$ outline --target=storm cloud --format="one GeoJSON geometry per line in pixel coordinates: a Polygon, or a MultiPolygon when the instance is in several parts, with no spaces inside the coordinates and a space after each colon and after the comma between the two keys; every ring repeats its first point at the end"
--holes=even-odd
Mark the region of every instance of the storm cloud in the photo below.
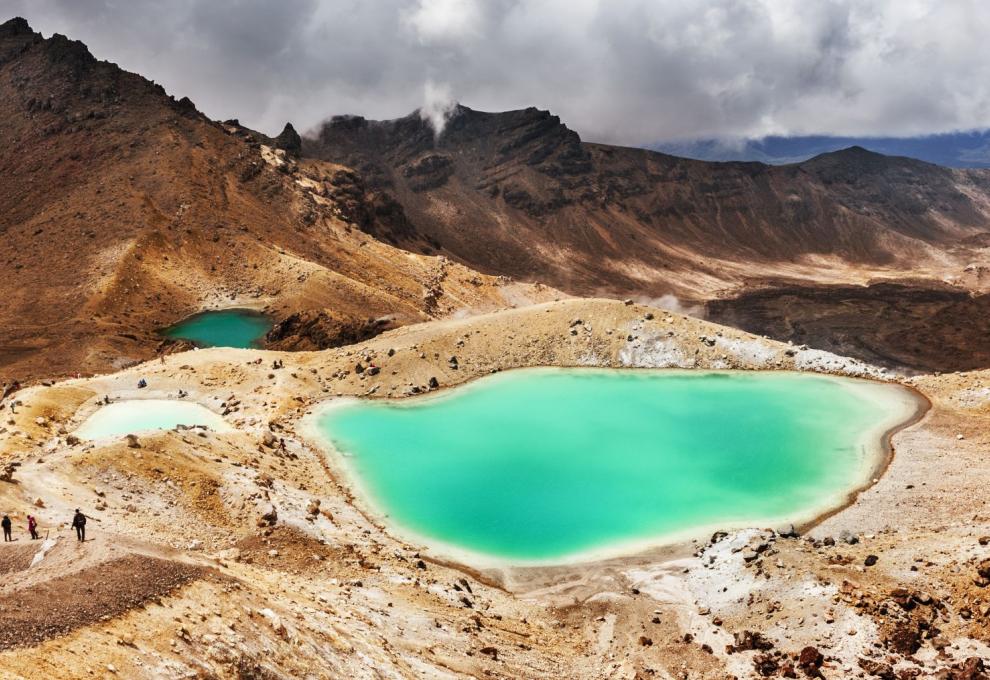
{"type": "Polygon", "coordinates": [[[377,118],[394,118],[425,105],[429,116],[441,116],[450,98],[477,109],[500,110],[533,106],[550,109],[586,139],[639,145],[659,140],[760,137],[770,134],[911,135],[990,127],[990,5],[983,0],[547,0],[171,0],[0,0],[3,15],[23,15],[37,31],[62,33],[87,43],[94,54],[159,82],[176,97],[189,96],[208,116],[234,118],[268,133],[276,133],[287,120],[306,130],[332,114],[354,113],[377,118]]]}

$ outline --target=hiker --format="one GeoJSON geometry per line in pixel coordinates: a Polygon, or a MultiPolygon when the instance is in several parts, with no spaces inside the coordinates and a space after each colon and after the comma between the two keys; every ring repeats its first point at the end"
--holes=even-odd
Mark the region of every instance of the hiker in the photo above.
{"type": "Polygon", "coordinates": [[[37,521],[35,517],[28,515],[28,529],[32,540],[37,540],[39,537],[37,530],[37,521]]]}
{"type": "Polygon", "coordinates": [[[138,389],[146,388],[148,383],[147,383],[146,379],[142,378],[138,381],[137,385],[138,389]]]}
{"type": "Polygon", "coordinates": [[[11,535],[12,523],[8,515],[4,515],[0,524],[2,526],[4,538],[4,542],[8,542],[13,540],[11,535]]]}
{"type": "Polygon", "coordinates": [[[72,527],[76,529],[77,539],[81,542],[85,542],[85,533],[86,517],[77,507],[72,522],[72,527]]]}

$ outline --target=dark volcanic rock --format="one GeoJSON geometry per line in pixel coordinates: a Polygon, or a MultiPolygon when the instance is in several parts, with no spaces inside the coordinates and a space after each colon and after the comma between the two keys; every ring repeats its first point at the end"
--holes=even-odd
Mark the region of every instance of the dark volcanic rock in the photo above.
{"type": "Polygon", "coordinates": [[[296,157],[300,155],[302,148],[302,139],[291,124],[287,122],[282,131],[273,141],[276,147],[285,150],[288,154],[296,157]]]}
{"type": "Polygon", "coordinates": [[[728,645],[726,649],[727,653],[734,653],[755,650],[768,650],[773,649],[774,644],[760,633],[747,630],[734,633],[734,640],[732,645],[728,645]]]}
{"type": "Polygon", "coordinates": [[[812,646],[806,646],[801,650],[798,660],[798,666],[810,677],[817,677],[819,670],[824,662],[823,656],[818,649],[812,646]]]}
{"type": "Polygon", "coordinates": [[[408,178],[410,188],[417,192],[437,188],[444,185],[453,173],[453,165],[451,159],[446,155],[431,153],[412,162],[403,169],[403,176],[408,178]]]}
{"type": "Polygon", "coordinates": [[[266,336],[266,346],[271,349],[287,351],[313,351],[353,344],[375,336],[395,326],[391,319],[357,319],[345,316],[328,309],[300,311],[277,323],[266,336]]]}
{"type": "Polygon", "coordinates": [[[982,340],[990,335],[990,294],[971,295],[968,291],[939,283],[913,284],[880,283],[867,286],[779,286],[746,292],[737,297],[709,301],[705,310],[708,319],[779,340],[807,345],[891,368],[950,372],[990,367],[990,346],[982,340]]]}

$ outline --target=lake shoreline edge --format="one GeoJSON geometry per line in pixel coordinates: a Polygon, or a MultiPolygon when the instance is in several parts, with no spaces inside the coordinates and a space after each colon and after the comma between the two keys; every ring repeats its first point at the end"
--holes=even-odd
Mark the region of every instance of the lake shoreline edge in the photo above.
{"type": "Polygon", "coordinates": [[[457,569],[502,589],[519,593],[511,584],[524,574],[523,582],[533,580],[551,582],[569,574],[581,574],[604,568],[670,563],[690,555],[696,550],[699,537],[706,537],[717,531],[732,531],[793,525],[797,533],[804,534],[853,505],[862,493],[878,483],[896,456],[892,440],[897,433],[922,421],[932,407],[931,401],[917,389],[900,381],[799,370],[742,370],[588,366],[534,365],[517,367],[471,377],[463,382],[450,384],[427,393],[395,397],[360,396],[330,397],[311,405],[311,412],[296,421],[297,431],[309,447],[323,456],[351,503],[369,522],[399,541],[418,548],[429,561],[457,569]],[[533,560],[500,558],[430,539],[396,523],[378,508],[356,473],[344,460],[345,456],[319,431],[318,422],[326,412],[358,401],[387,402],[400,406],[449,397],[460,389],[469,388],[481,381],[503,375],[535,370],[566,371],[570,370],[675,373],[690,375],[713,374],[759,374],[817,376],[873,386],[886,386],[904,391],[913,405],[911,412],[884,430],[871,448],[873,457],[863,482],[842,495],[841,502],[811,513],[805,518],[772,518],[721,522],[640,540],[627,541],[556,558],[533,560]]]}

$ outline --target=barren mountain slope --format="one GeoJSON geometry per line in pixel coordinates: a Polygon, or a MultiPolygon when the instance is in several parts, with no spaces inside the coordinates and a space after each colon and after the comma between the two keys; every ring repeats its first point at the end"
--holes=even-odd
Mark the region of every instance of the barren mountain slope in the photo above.
{"type": "Polygon", "coordinates": [[[974,258],[986,260],[990,236],[990,171],[953,170],[905,158],[887,157],[856,148],[824,155],[796,165],[774,167],[756,163],[709,163],[678,158],[649,151],[584,143],[556,117],[533,108],[501,113],[483,113],[458,105],[440,135],[417,113],[392,121],[371,121],[358,117],[334,117],[303,142],[303,154],[349,165],[359,170],[373,186],[396,194],[420,240],[413,244],[401,233],[392,234],[397,242],[418,248],[424,235],[440,250],[475,268],[548,283],[570,292],[657,295],[669,292],[705,299],[748,279],[785,277],[826,282],[864,282],[875,276],[960,276],[974,258]]]}
{"type": "Polygon", "coordinates": [[[0,378],[6,380],[79,371],[99,371],[151,356],[159,341],[154,331],[204,307],[247,306],[268,310],[278,319],[306,309],[317,315],[329,307],[337,318],[359,322],[390,315],[399,323],[432,318],[465,307],[492,310],[528,293],[439,258],[413,255],[378,242],[360,230],[401,229],[402,210],[367,191],[358,176],[346,168],[316,161],[296,161],[287,152],[253,141],[240,127],[210,122],[187,100],[174,101],[158,85],[94,58],[83,44],[58,35],[44,39],[19,18],[0,25],[0,275],[0,378]]]}

